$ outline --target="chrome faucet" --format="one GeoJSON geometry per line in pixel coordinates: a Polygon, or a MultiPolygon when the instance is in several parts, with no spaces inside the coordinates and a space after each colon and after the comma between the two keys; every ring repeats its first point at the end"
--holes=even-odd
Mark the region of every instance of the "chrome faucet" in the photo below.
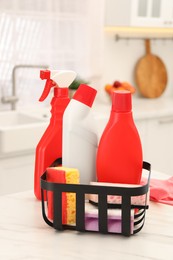
{"type": "Polygon", "coordinates": [[[16,109],[16,104],[18,100],[18,98],[16,92],[16,73],[17,69],[24,68],[42,68],[46,69],[50,66],[44,65],[24,65],[20,64],[15,66],[14,67],[12,73],[12,95],[10,96],[6,96],[1,98],[1,102],[4,103],[11,103],[11,109],[14,110],[16,109]]]}

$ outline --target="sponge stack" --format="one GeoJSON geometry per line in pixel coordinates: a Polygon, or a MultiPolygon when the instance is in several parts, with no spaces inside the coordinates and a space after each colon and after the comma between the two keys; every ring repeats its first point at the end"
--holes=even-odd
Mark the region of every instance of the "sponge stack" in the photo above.
{"type": "MultiPolygon", "coordinates": [[[[60,167],[49,167],[51,168],[47,168],[47,181],[50,182],[58,183],[75,184],[79,184],[79,172],[78,170],[74,168],[60,167]]],[[[76,222],[76,195],[75,193],[67,192],[63,192],[62,195],[62,224],[74,225],[76,222]]],[[[53,206],[53,194],[52,192],[48,192],[48,217],[49,219],[53,219],[53,211],[54,213],[53,206]]]]}

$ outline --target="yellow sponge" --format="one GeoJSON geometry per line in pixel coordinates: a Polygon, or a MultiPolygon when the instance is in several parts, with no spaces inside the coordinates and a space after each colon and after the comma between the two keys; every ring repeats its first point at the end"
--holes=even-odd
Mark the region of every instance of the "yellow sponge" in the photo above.
{"type": "MultiPolygon", "coordinates": [[[[79,184],[79,172],[77,169],[73,168],[69,168],[61,166],[59,167],[53,167],[47,168],[47,180],[53,182],[59,183],[74,184],[79,184]]],[[[62,214],[63,224],[75,224],[76,220],[76,194],[74,193],[68,192],[64,193],[63,191],[62,198],[62,214]]],[[[53,218],[53,207],[52,209],[53,202],[52,204],[53,199],[48,196],[48,216],[49,218],[53,218]]]]}

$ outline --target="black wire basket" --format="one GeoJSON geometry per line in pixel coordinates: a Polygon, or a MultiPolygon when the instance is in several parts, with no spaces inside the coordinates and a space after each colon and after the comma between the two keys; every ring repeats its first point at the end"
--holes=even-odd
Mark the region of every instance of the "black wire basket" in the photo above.
{"type": "MultiPolygon", "coordinates": [[[[46,181],[46,171],[41,177],[41,184],[42,206],[42,212],[43,218],[48,225],[58,230],[62,230],[69,229],[84,232],[88,231],[85,226],[86,221],[85,208],[86,199],[86,195],[91,194],[97,194],[98,198],[98,202],[96,206],[98,210],[98,232],[106,234],[109,233],[116,233],[121,234],[125,236],[129,236],[133,234],[137,233],[143,228],[145,221],[146,209],[149,209],[148,202],[149,183],[151,171],[151,165],[147,162],[143,162],[143,169],[147,171],[147,184],[138,187],[134,187],[104,186],[91,185],[79,184],[70,184],[54,183],[46,181]],[[76,221],[74,225],[67,225],[62,223],[62,193],[67,192],[76,193],[76,221]],[[121,228],[120,232],[110,232],[108,228],[108,208],[118,208],[121,212],[121,228]],[[53,195],[53,209],[54,207],[53,219],[54,220],[50,221],[47,216],[47,206],[46,195],[50,190],[53,195]],[[107,201],[107,195],[112,195],[121,196],[121,204],[109,204],[107,201]],[[140,196],[145,195],[145,203],[142,205],[135,205],[131,203],[131,198],[134,196],[140,196]],[[134,210],[133,223],[133,227],[131,224],[131,211],[134,210]]],[[[62,160],[60,158],[50,166],[56,166],[61,165],[62,160]]]]}

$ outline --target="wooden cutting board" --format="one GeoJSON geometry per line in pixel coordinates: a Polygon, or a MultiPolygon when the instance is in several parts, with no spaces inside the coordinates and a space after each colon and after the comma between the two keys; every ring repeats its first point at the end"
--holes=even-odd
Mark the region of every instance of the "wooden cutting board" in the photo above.
{"type": "Polygon", "coordinates": [[[144,97],[151,98],[155,98],[160,96],[164,91],[166,87],[167,83],[167,73],[166,68],[162,60],[157,56],[152,54],[150,48],[150,40],[146,38],[145,42],[146,54],[137,62],[135,70],[135,80],[140,92],[144,97]]]}

